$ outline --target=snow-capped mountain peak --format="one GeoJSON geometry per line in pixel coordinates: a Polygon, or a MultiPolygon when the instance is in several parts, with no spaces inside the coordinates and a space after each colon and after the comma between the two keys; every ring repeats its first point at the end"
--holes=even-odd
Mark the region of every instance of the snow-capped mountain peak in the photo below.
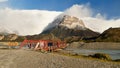
{"type": "Polygon", "coordinates": [[[62,20],[59,24],[60,26],[64,26],[70,29],[77,29],[75,28],[80,29],[86,28],[85,27],[85,26],[82,20],[79,20],[78,18],[71,16],[65,15],[62,20]]]}
{"type": "Polygon", "coordinates": [[[69,29],[80,30],[86,30],[87,29],[84,24],[83,21],[76,17],[67,15],[61,15],[57,17],[52,23],[48,24],[48,26],[42,31],[45,31],[55,27],[59,27],[57,26],[61,27],[64,27],[69,29]]]}

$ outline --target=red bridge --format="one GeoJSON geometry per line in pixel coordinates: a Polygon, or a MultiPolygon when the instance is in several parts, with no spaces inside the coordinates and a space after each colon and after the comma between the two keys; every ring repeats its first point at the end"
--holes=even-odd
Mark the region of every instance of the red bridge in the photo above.
{"type": "Polygon", "coordinates": [[[30,50],[31,49],[38,50],[43,50],[47,51],[50,50],[54,50],[64,48],[67,46],[65,42],[61,41],[57,41],[47,40],[25,40],[20,44],[20,48],[25,47],[23,46],[28,46],[30,50]]]}

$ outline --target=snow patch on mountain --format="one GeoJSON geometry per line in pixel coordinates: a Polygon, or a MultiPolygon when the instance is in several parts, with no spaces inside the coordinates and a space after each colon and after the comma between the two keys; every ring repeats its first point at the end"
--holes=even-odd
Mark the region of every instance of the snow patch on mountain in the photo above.
{"type": "Polygon", "coordinates": [[[64,26],[70,29],[81,29],[85,28],[85,26],[82,20],[79,20],[78,18],[71,16],[65,15],[63,18],[63,19],[59,25],[64,26]]]}
{"type": "Polygon", "coordinates": [[[59,26],[68,28],[69,29],[81,30],[85,30],[86,28],[83,22],[83,21],[76,17],[62,14],[63,15],[58,16],[53,22],[48,25],[44,31],[52,28],[55,27],[59,26]]]}

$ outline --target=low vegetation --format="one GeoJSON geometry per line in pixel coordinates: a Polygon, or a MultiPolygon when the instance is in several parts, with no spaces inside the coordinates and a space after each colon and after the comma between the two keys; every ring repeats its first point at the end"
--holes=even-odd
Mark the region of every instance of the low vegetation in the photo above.
{"type": "Polygon", "coordinates": [[[96,53],[92,55],[89,55],[90,57],[95,58],[106,60],[112,60],[110,56],[108,54],[100,53],[96,53]]]}
{"type": "Polygon", "coordinates": [[[72,53],[68,51],[67,52],[63,51],[60,51],[56,52],[53,53],[57,54],[62,55],[70,57],[79,58],[83,58],[92,60],[96,60],[104,62],[108,62],[106,61],[111,62],[118,62],[119,64],[120,60],[120,59],[112,60],[112,59],[108,54],[100,53],[96,53],[92,55],[89,55],[87,56],[76,53],[72,53]]]}

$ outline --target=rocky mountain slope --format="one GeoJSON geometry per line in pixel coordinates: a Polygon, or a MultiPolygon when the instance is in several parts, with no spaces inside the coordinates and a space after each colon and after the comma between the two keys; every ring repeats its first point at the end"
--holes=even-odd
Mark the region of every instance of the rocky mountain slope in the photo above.
{"type": "Polygon", "coordinates": [[[0,41],[22,41],[26,38],[24,36],[20,36],[16,34],[0,34],[0,41]]]}
{"type": "Polygon", "coordinates": [[[32,40],[37,40],[35,39],[41,40],[39,39],[44,40],[61,40],[55,36],[51,33],[47,34],[43,34],[35,35],[31,35],[25,36],[27,39],[32,40]]]}
{"type": "Polygon", "coordinates": [[[120,28],[109,28],[109,29],[103,32],[96,40],[97,41],[104,42],[102,41],[107,42],[120,42],[120,28]]]}
{"type": "Polygon", "coordinates": [[[71,40],[69,39],[75,39],[76,41],[79,40],[86,38],[88,38],[95,37],[99,35],[100,34],[91,30],[86,27],[85,26],[83,21],[78,19],[78,18],[66,15],[65,16],[64,15],[62,19],[60,19],[58,18],[49,25],[48,24],[48,28],[51,24],[56,25],[52,27],[43,31],[42,34],[47,34],[51,33],[55,36],[63,40],[69,40],[67,39],[71,40]]]}

